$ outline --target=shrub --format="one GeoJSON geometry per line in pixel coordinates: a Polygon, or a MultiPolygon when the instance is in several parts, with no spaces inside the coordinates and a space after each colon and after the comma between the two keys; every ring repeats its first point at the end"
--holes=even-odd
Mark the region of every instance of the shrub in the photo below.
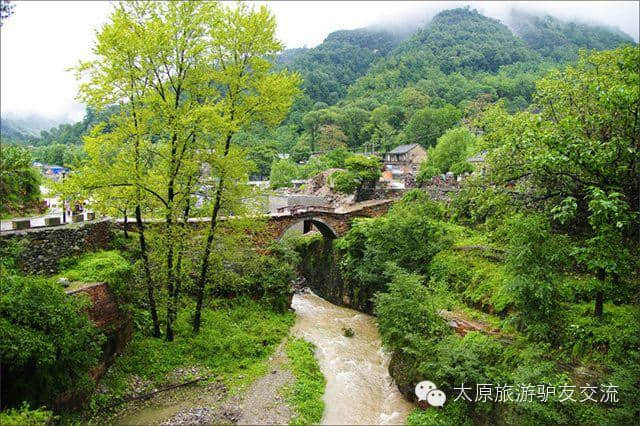
{"type": "MultiPolygon", "coordinates": [[[[378,293],[375,298],[375,311],[377,316],[378,326],[384,345],[392,350],[400,350],[418,354],[423,349],[428,348],[435,338],[439,338],[449,332],[448,326],[439,316],[431,301],[431,295],[422,283],[423,276],[408,273],[394,265],[389,263],[386,275],[391,278],[388,293],[378,293]]],[[[428,356],[424,352],[421,356],[428,356]]],[[[431,351],[427,349],[427,353],[431,351]]]]}
{"type": "Polygon", "coordinates": [[[425,182],[436,175],[450,171],[457,175],[467,172],[473,171],[473,167],[465,159],[473,152],[476,143],[476,139],[475,135],[465,128],[460,127],[448,130],[439,138],[435,147],[429,149],[428,155],[424,162],[420,165],[420,171],[417,177],[417,182],[425,182]]]}
{"type": "Polygon", "coordinates": [[[51,402],[61,393],[71,389],[78,392],[88,389],[94,384],[89,377],[89,370],[96,365],[99,358],[104,337],[83,311],[86,301],[78,297],[68,297],[58,285],[43,279],[16,276],[4,278],[0,281],[0,350],[2,354],[1,367],[4,376],[12,379],[3,381],[2,403],[14,405],[24,400],[36,405],[51,402]]]}
{"type": "Polygon", "coordinates": [[[134,269],[131,263],[121,255],[119,251],[115,250],[103,251],[89,253],[76,260],[75,258],[67,258],[60,261],[61,268],[64,269],[58,276],[65,277],[71,281],[94,282],[106,282],[117,297],[126,297],[128,294],[130,282],[133,276],[134,269]]]}
{"type": "Polygon", "coordinates": [[[290,187],[292,179],[296,179],[299,173],[297,165],[289,159],[275,159],[271,166],[270,179],[270,184],[271,188],[276,189],[282,187],[290,187]]]}
{"type": "Polygon", "coordinates": [[[0,412],[0,424],[4,426],[22,426],[26,425],[30,426],[51,424],[55,417],[52,412],[43,408],[31,409],[28,403],[24,402],[19,409],[7,409],[0,412]]]}
{"type": "Polygon", "coordinates": [[[331,174],[330,179],[334,190],[346,194],[350,194],[354,193],[357,188],[359,183],[355,175],[348,171],[341,170],[337,170],[331,174]]]}
{"type": "Polygon", "coordinates": [[[431,408],[424,410],[416,409],[410,413],[407,419],[407,425],[411,426],[415,425],[440,426],[473,426],[473,419],[468,415],[468,411],[465,403],[461,400],[455,401],[450,400],[444,405],[443,409],[431,408]]]}

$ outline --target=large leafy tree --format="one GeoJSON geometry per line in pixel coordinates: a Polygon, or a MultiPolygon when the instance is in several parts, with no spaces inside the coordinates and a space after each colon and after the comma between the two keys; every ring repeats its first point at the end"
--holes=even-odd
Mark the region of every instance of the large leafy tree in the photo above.
{"type": "Polygon", "coordinates": [[[455,126],[459,121],[461,117],[461,113],[457,108],[452,105],[446,105],[441,108],[433,108],[429,107],[416,111],[412,116],[405,129],[406,139],[407,143],[417,143],[425,147],[435,146],[438,138],[448,129],[455,126]]]}
{"type": "Polygon", "coordinates": [[[0,149],[0,197],[2,201],[0,208],[0,213],[4,214],[14,210],[19,210],[27,204],[40,198],[40,175],[36,169],[31,166],[31,155],[26,149],[16,146],[3,145],[0,149]]]}
{"type": "Polygon", "coordinates": [[[91,106],[101,109],[113,104],[120,104],[120,113],[112,117],[109,132],[94,131],[86,143],[90,160],[79,177],[87,189],[132,187],[141,248],[155,333],[159,333],[147,247],[141,213],[149,210],[164,218],[163,244],[157,247],[164,251],[164,273],[158,277],[165,281],[167,297],[166,339],[173,340],[173,328],[183,273],[182,266],[187,229],[184,225],[193,210],[194,192],[198,192],[210,210],[211,222],[203,247],[197,283],[196,331],[199,325],[205,283],[208,279],[209,259],[218,217],[221,210],[242,212],[248,168],[244,151],[232,145],[233,135],[258,121],[271,126],[283,118],[297,92],[298,78],[285,72],[272,73],[270,57],[282,47],[274,38],[275,21],[266,8],[254,9],[242,4],[229,7],[217,3],[179,2],[160,3],[140,2],[118,4],[109,23],[98,33],[95,51],[98,59],[80,65],[77,70],[84,80],[80,95],[91,106]]]}
{"type": "MultiPolygon", "coordinates": [[[[280,123],[285,117],[299,91],[300,78],[286,71],[273,72],[271,68],[275,54],[283,50],[282,43],[275,38],[276,23],[274,17],[266,7],[251,8],[241,2],[235,7],[222,6],[218,25],[209,27],[211,58],[214,68],[208,73],[220,90],[214,109],[214,123],[220,123],[215,143],[216,153],[221,153],[223,159],[229,155],[234,134],[256,122],[261,122],[268,126],[274,126],[280,123]]],[[[197,281],[197,302],[193,325],[194,332],[198,332],[200,327],[201,312],[212,244],[223,197],[234,184],[236,177],[224,167],[218,170],[219,178],[212,195],[211,218],[204,247],[199,275],[197,281]]]]}
{"type": "MultiPolygon", "coordinates": [[[[620,282],[629,266],[628,250],[640,241],[638,218],[640,211],[640,51],[635,47],[624,47],[616,50],[582,55],[577,64],[552,72],[538,83],[534,112],[524,112],[511,116],[499,106],[486,112],[484,123],[486,147],[490,149],[488,157],[487,180],[528,205],[546,211],[565,226],[565,231],[577,237],[576,259],[597,276],[603,284],[607,281],[620,282]]],[[[601,287],[597,292],[595,314],[601,315],[605,293],[601,287]]]]}
{"type": "Polygon", "coordinates": [[[444,135],[439,138],[435,147],[429,149],[427,157],[420,166],[420,171],[418,176],[418,180],[424,181],[438,174],[450,171],[459,174],[463,172],[472,171],[471,166],[466,160],[469,155],[473,152],[476,142],[476,137],[468,130],[464,128],[449,129],[444,135]]]}

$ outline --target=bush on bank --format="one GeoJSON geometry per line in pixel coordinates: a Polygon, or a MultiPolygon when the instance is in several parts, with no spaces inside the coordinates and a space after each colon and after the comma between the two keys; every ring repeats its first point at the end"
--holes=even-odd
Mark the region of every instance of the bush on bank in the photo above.
{"type": "Polygon", "coordinates": [[[35,406],[53,403],[59,395],[71,389],[81,392],[88,392],[94,384],[88,373],[98,362],[104,337],[91,321],[83,310],[88,301],[80,297],[68,297],[58,285],[45,278],[9,276],[0,278],[0,352],[2,356],[3,387],[2,400],[3,406],[17,406],[24,400],[35,406]]]}

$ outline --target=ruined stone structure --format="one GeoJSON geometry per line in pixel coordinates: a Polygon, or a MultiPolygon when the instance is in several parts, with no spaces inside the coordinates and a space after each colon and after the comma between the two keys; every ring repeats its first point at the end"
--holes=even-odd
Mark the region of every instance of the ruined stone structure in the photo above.
{"type": "Polygon", "coordinates": [[[97,381],[106,371],[107,367],[115,361],[115,356],[123,351],[124,348],[131,338],[132,334],[132,327],[130,318],[123,313],[119,308],[117,299],[111,291],[106,283],[99,282],[97,283],[84,283],[78,288],[65,291],[69,295],[87,295],[91,303],[87,310],[88,317],[104,332],[107,340],[103,346],[102,359],[99,365],[94,368],[91,372],[92,377],[97,381]]]}
{"type": "Polygon", "coordinates": [[[33,228],[21,230],[4,231],[0,233],[0,245],[7,244],[10,240],[22,242],[23,248],[19,261],[22,271],[27,274],[38,274],[51,275],[57,272],[60,259],[79,255],[85,252],[106,249],[112,238],[112,223],[108,220],[97,220],[93,221],[62,226],[33,228]]]}

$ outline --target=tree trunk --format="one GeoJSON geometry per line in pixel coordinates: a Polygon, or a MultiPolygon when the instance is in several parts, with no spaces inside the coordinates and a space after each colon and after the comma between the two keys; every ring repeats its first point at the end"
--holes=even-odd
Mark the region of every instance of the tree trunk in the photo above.
{"type": "MultiPolygon", "coordinates": [[[[224,190],[224,172],[220,177],[220,181],[217,189],[212,213],[204,251],[201,263],[201,269],[197,284],[197,301],[193,324],[193,329],[194,333],[198,333],[200,328],[201,318],[201,312],[202,308],[207,274],[209,266],[209,259],[211,252],[211,248],[217,223],[217,217],[220,207],[222,194],[224,190]]],[[[233,134],[229,133],[226,140],[223,158],[227,156],[229,151],[231,140],[233,134]]],[[[233,110],[232,117],[233,119],[233,110]]]]}
{"type": "Polygon", "coordinates": [[[124,218],[123,229],[124,227],[124,236],[127,240],[129,238],[128,229],[128,218],[126,210],[125,210],[123,214],[124,218]]]}
{"type": "Polygon", "coordinates": [[[201,312],[204,295],[204,291],[209,264],[209,259],[215,230],[217,223],[217,217],[221,201],[221,197],[223,189],[222,176],[217,191],[212,214],[204,252],[202,259],[202,264],[197,287],[197,300],[196,311],[194,316],[193,329],[195,333],[199,332],[201,320],[201,312]]]}
{"type": "Polygon", "coordinates": [[[175,313],[174,288],[175,283],[174,266],[174,244],[175,232],[173,229],[173,216],[172,212],[173,208],[174,190],[173,186],[174,184],[173,179],[170,179],[168,186],[168,194],[167,198],[168,202],[168,211],[166,217],[166,224],[167,234],[169,238],[166,261],[167,269],[167,311],[166,334],[166,341],[173,341],[174,339],[173,326],[172,326],[175,313]]]}
{"type": "Polygon", "coordinates": [[[135,209],[136,220],[139,231],[139,238],[141,253],[143,261],[143,266],[145,274],[148,297],[149,308],[153,324],[153,336],[157,338],[161,336],[157,312],[152,279],[149,263],[147,246],[145,239],[144,226],[142,221],[140,205],[138,204],[135,209]]]}
{"type": "MultiPolygon", "coordinates": [[[[596,295],[594,313],[595,317],[601,318],[603,314],[604,293],[601,289],[597,291],[596,295]]],[[[602,285],[604,285],[606,274],[604,269],[599,269],[597,274],[597,278],[601,281],[602,285]]]]}
{"type": "MultiPolygon", "coordinates": [[[[173,313],[174,317],[172,319],[174,322],[177,316],[179,293],[181,288],[182,276],[182,261],[184,249],[184,241],[187,236],[183,234],[182,238],[180,239],[176,264],[175,285],[173,297],[174,301],[174,309],[173,313]]],[[[188,232],[188,222],[190,211],[190,202],[187,197],[186,205],[183,214],[183,226],[185,230],[184,232],[188,232]]],[[[190,182],[188,186],[190,188],[190,182]]]]}

